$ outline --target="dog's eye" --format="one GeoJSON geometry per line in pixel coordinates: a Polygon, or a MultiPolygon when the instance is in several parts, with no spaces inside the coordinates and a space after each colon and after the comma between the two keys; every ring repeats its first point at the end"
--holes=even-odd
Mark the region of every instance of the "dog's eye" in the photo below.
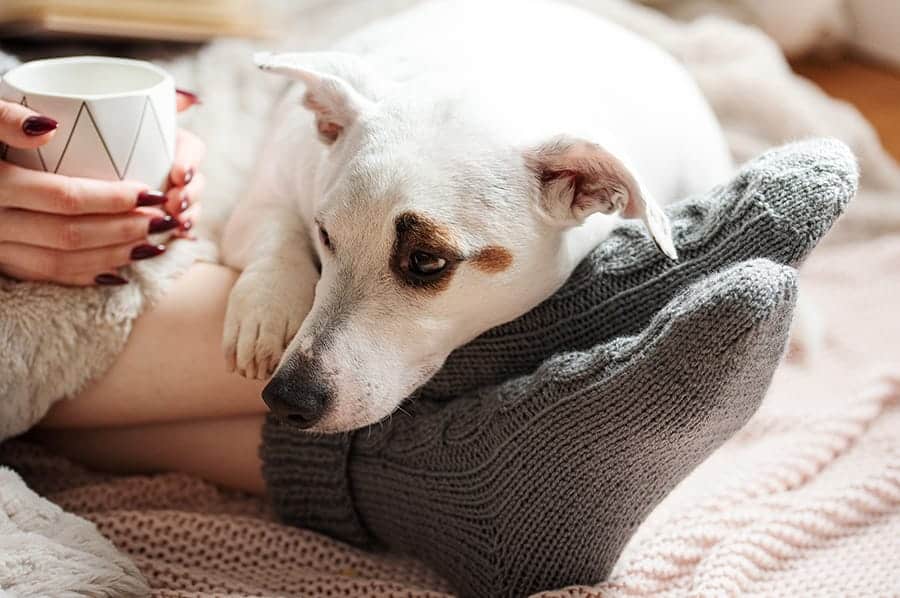
{"type": "Polygon", "coordinates": [[[331,240],[326,230],[320,225],[318,225],[318,232],[320,241],[324,247],[330,250],[333,250],[331,240]]]}
{"type": "Polygon", "coordinates": [[[447,260],[435,255],[420,251],[415,251],[410,255],[409,264],[409,271],[415,275],[423,277],[432,277],[442,272],[447,267],[447,260]]]}

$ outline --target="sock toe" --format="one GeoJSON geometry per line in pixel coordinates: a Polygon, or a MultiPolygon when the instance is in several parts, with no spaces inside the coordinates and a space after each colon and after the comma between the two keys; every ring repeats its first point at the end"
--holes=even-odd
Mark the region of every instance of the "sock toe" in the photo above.
{"type": "Polygon", "coordinates": [[[809,239],[808,249],[796,258],[801,261],[806,255],[830,229],[855,195],[858,188],[859,172],[856,158],[845,144],[835,139],[812,139],[789,144],[765,153],[745,166],[740,177],[746,179],[749,190],[757,196],[761,202],[771,210],[774,216],[793,229],[799,238],[809,239]]]}
{"type": "Polygon", "coordinates": [[[812,138],[783,145],[769,150],[749,161],[741,168],[736,180],[765,180],[770,182],[770,189],[777,189],[783,182],[805,177],[815,173],[827,172],[846,182],[847,185],[854,188],[858,186],[859,170],[856,158],[848,146],[839,140],[831,138],[812,138]]]}
{"type": "MultiPolygon", "coordinates": [[[[795,269],[763,259],[753,259],[731,266],[687,287],[658,312],[642,332],[632,336],[621,337],[585,350],[560,353],[544,362],[533,375],[522,378],[555,383],[568,372],[584,378],[586,372],[595,377],[599,370],[608,368],[603,377],[610,377],[635,364],[645,367],[663,354],[676,356],[685,361],[707,356],[706,365],[718,355],[727,353],[748,334],[766,340],[767,360],[774,367],[784,351],[797,294],[797,273],[795,269]]],[[[525,396],[538,389],[517,387],[518,395],[525,396]]],[[[652,368],[646,375],[653,375],[652,368]]]]}
{"type": "Polygon", "coordinates": [[[794,268],[760,258],[746,261],[726,268],[688,287],[677,296],[656,316],[655,321],[664,322],[683,327],[689,327],[696,331],[698,327],[708,328],[710,332],[719,335],[729,326],[752,325],[770,319],[775,311],[783,311],[786,305],[792,308],[796,300],[797,273],[794,268]]]}

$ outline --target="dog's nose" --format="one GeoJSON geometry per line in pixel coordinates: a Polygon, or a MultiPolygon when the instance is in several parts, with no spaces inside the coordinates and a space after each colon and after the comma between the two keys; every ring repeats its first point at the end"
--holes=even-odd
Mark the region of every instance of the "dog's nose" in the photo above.
{"type": "Polygon", "coordinates": [[[301,355],[296,355],[287,360],[263,389],[262,398],[273,412],[301,428],[309,428],[322,419],[330,405],[333,393],[332,389],[322,377],[313,360],[301,355]]]}

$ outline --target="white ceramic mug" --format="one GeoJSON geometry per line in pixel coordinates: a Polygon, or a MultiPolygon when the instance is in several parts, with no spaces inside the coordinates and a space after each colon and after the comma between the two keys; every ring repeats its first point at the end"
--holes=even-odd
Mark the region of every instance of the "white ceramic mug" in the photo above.
{"type": "Polygon", "coordinates": [[[174,156],[176,126],[175,121],[176,105],[174,84],[170,75],[160,68],[143,61],[91,56],[81,56],[59,59],[38,60],[21,65],[7,72],[0,83],[0,99],[25,105],[42,115],[52,118],[59,123],[52,140],[38,149],[25,150],[9,147],[2,158],[24,167],[67,175],[107,180],[130,180],[142,182],[156,189],[164,189],[174,156]]]}

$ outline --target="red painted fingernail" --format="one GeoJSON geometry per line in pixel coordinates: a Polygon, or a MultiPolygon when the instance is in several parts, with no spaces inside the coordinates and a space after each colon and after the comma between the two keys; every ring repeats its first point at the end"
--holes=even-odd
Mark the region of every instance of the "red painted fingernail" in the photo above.
{"type": "Polygon", "coordinates": [[[203,104],[199,97],[195,94],[189,91],[181,89],[176,89],[176,93],[182,96],[188,100],[190,106],[201,104],[203,104]]]}
{"type": "Polygon", "coordinates": [[[169,231],[178,227],[180,222],[171,216],[167,215],[165,216],[152,218],[149,223],[148,230],[149,233],[159,233],[169,231]]]}
{"type": "Polygon", "coordinates": [[[194,176],[194,169],[195,168],[191,167],[185,171],[183,179],[183,185],[186,185],[190,183],[194,176]]]}
{"type": "Polygon", "coordinates": [[[139,207],[157,206],[165,203],[167,199],[164,193],[157,191],[143,191],[138,196],[136,205],[139,207]]]}
{"type": "Polygon", "coordinates": [[[94,282],[99,285],[110,286],[120,286],[128,283],[128,280],[115,274],[109,273],[103,273],[95,277],[94,282]]]}
{"type": "Polygon", "coordinates": [[[23,131],[30,136],[40,136],[54,130],[58,127],[58,122],[51,118],[44,116],[32,116],[25,119],[22,126],[23,131]]]}
{"type": "Polygon", "coordinates": [[[181,225],[177,234],[178,238],[186,240],[196,241],[197,237],[190,232],[193,227],[193,221],[189,219],[183,221],[181,225]]]}
{"type": "Polygon", "coordinates": [[[190,204],[190,199],[187,193],[182,195],[182,199],[179,205],[179,212],[183,212],[189,208],[190,204]]]}
{"type": "Polygon", "coordinates": [[[130,260],[141,260],[155,257],[165,252],[166,248],[165,245],[154,245],[145,244],[134,247],[131,251],[130,256],[130,260]]]}

